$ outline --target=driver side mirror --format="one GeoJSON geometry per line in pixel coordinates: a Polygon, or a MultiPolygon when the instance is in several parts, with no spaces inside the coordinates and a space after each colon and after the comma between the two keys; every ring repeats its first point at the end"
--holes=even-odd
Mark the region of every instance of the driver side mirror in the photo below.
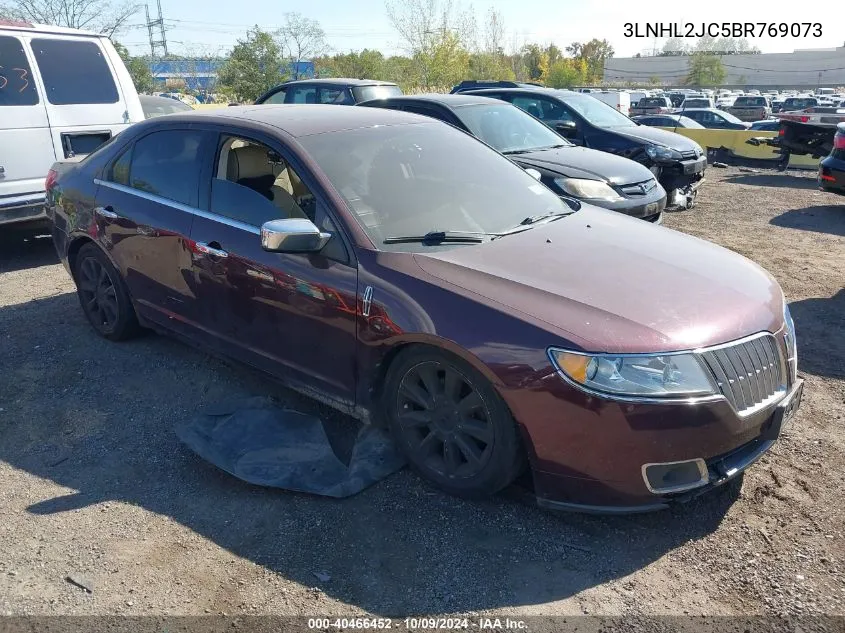
{"type": "Polygon", "coordinates": [[[553,129],[562,135],[566,137],[572,136],[576,133],[577,129],[576,123],[573,121],[558,121],[553,125],[553,129]]]}
{"type": "Polygon", "coordinates": [[[264,250],[269,252],[290,253],[299,253],[318,252],[323,249],[331,238],[331,234],[322,232],[313,222],[305,218],[288,218],[269,221],[263,224],[261,228],[261,245],[264,250]]]}

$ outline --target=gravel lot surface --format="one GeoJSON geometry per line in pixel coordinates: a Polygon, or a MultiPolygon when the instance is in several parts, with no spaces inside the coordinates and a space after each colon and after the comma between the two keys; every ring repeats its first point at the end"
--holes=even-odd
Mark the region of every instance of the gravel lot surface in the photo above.
{"type": "Polygon", "coordinates": [[[685,506],[657,514],[629,517],[601,517],[547,513],[507,495],[488,502],[467,502],[438,493],[405,469],[355,497],[340,501],[250,486],[213,468],[182,446],[172,431],[175,425],[202,406],[235,396],[272,395],[301,409],[344,422],[344,417],[289,392],[259,375],[154,334],[120,345],[96,338],[80,311],[71,280],[56,258],[49,239],[5,235],[0,250],[0,614],[298,614],[313,615],[491,613],[513,616],[535,614],[845,614],[845,203],[845,199],[816,191],[814,174],[710,169],[695,209],[666,215],[666,226],[720,243],[760,263],[778,278],[790,300],[798,331],[800,372],[807,380],[803,405],[783,440],[737,484],[685,506]]]}

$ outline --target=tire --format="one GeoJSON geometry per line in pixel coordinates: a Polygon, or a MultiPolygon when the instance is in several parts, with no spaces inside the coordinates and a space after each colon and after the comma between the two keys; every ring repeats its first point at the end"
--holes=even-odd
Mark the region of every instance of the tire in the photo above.
{"type": "Polygon", "coordinates": [[[134,337],[139,333],[140,327],[125,283],[104,252],[96,244],[88,243],[80,249],[74,264],[74,277],[77,287],[77,292],[83,312],[97,333],[108,340],[119,341],[134,337]]]}
{"type": "Polygon", "coordinates": [[[517,426],[507,406],[486,378],[463,360],[433,348],[412,347],[400,353],[389,368],[382,402],[391,433],[410,464],[420,475],[448,493],[461,497],[482,498],[495,494],[514,481],[526,464],[517,426]]]}

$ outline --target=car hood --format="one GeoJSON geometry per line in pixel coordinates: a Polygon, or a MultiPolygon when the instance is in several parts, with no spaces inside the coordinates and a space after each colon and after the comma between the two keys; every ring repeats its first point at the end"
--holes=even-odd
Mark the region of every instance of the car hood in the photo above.
{"type": "Polygon", "coordinates": [[[699,147],[696,142],[682,135],[671,132],[654,127],[641,125],[633,127],[612,128],[612,131],[630,139],[664,145],[679,151],[685,151],[694,150],[699,147]]]}
{"type": "Polygon", "coordinates": [[[653,179],[653,174],[644,166],[629,159],[604,152],[576,146],[543,150],[508,156],[523,167],[535,167],[558,173],[568,177],[600,180],[618,185],[640,182],[653,179]]]}
{"type": "MultiPolygon", "coordinates": [[[[431,276],[483,298],[489,303],[564,338],[571,345],[587,351],[624,353],[677,351],[723,343],[762,331],[778,332],[783,322],[783,294],[777,282],[761,267],[736,253],[701,239],[585,204],[580,211],[544,225],[480,245],[462,246],[429,254],[414,254],[417,264],[431,276]]],[[[559,343],[551,335],[549,345],[559,343]]]]}

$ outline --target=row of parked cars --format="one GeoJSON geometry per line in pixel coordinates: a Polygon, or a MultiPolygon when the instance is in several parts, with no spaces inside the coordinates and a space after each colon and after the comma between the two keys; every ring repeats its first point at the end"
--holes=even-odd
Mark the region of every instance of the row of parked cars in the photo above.
{"type": "MultiPolygon", "coordinates": [[[[147,327],[233,357],[366,422],[386,425],[415,470],[444,490],[462,496],[489,496],[522,477],[543,507],[615,512],[662,509],[714,489],[737,477],[772,447],[802,401],[794,326],[783,291],[769,273],[733,251],[597,205],[614,197],[644,200],[662,185],[700,182],[706,161],[700,148],[683,137],[640,125],[587,95],[530,87],[473,89],[470,94],[368,99],[351,107],[337,103],[381,82],[310,82],[308,103],[293,102],[302,84],[286,84],[284,102],[169,114],[127,124],[86,154],[59,155],[46,176],[44,209],[58,254],[75,282],[82,312],[98,335],[119,342],[147,327]],[[590,149],[607,142],[606,153],[590,149]]],[[[110,58],[108,83],[121,94],[100,99],[125,107],[132,86],[106,38],[18,26],[0,30],[0,41],[31,61],[50,39],[96,47],[91,58],[110,58]]],[[[0,111],[57,103],[42,65],[30,104],[0,101],[0,111]]],[[[99,105],[83,95],[85,110],[99,105]]]]}

